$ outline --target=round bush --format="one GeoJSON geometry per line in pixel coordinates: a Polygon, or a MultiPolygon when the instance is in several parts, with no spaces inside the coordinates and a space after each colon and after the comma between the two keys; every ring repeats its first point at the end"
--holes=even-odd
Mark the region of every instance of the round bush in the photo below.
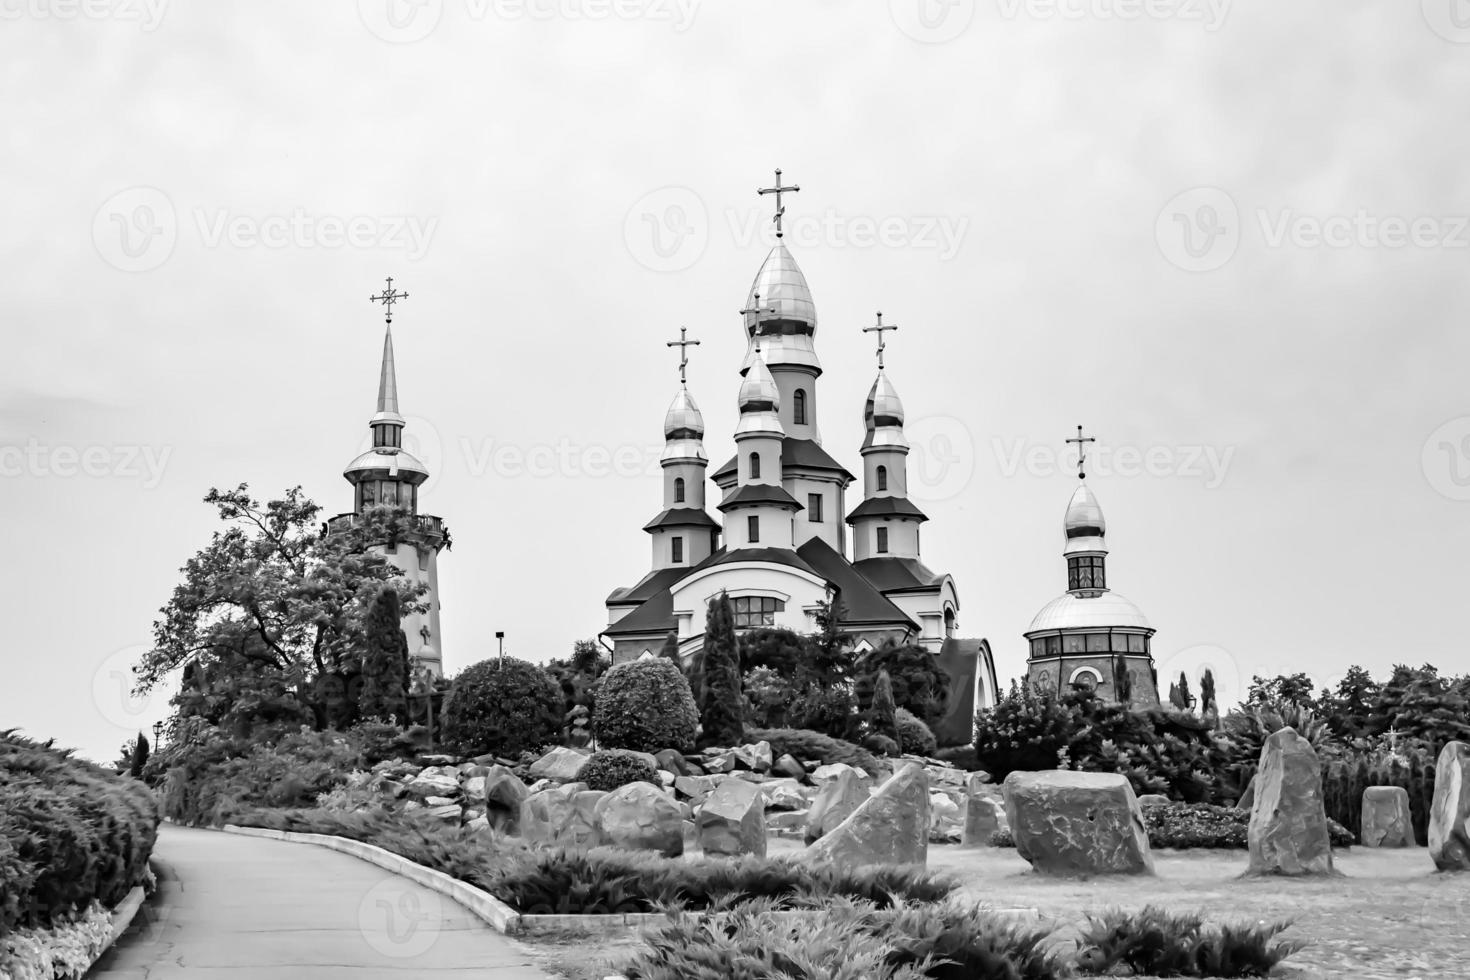
{"type": "Polygon", "coordinates": [[[615,749],[596,752],[590,758],[578,776],[578,780],[587,783],[589,790],[610,791],[630,783],[645,782],[660,786],[656,768],[645,759],[628,751],[615,749]]]}
{"type": "Polygon", "coordinates": [[[937,740],[930,727],[906,709],[900,708],[895,715],[898,740],[901,751],[908,754],[933,757],[937,750],[937,740]]]}
{"type": "Polygon", "coordinates": [[[468,667],[455,678],[444,701],[442,724],[443,739],[467,755],[491,754],[514,756],[558,741],[565,710],[564,697],[558,685],[538,666],[512,658],[486,660],[468,667]]]}
{"type": "Polygon", "coordinates": [[[698,714],[689,685],[679,668],[669,659],[653,658],[617,664],[603,675],[596,697],[594,716],[599,743],[608,747],[653,752],[671,748],[681,752],[694,748],[698,714]]]}

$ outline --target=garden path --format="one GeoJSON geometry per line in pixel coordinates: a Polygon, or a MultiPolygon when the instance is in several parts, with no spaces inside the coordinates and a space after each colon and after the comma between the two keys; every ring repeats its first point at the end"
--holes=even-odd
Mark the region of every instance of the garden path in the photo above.
{"type": "Polygon", "coordinates": [[[317,846],[163,825],[153,859],[162,872],[159,891],[142,908],[130,929],[87,976],[109,980],[159,980],[176,976],[274,980],[320,980],[431,977],[485,977],[494,980],[550,980],[526,951],[447,898],[350,856],[317,846]]]}

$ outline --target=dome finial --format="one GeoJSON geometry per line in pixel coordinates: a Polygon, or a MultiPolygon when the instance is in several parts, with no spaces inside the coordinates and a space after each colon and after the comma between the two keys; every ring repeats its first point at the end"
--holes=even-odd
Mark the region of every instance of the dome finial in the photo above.
{"type": "Polygon", "coordinates": [[[393,277],[386,278],[386,289],[380,294],[369,297],[371,302],[380,302],[384,305],[386,321],[391,328],[392,316],[392,307],[398,300],[408,298],[408,293],[393,289],[393,277]]]}
{"type": "Polygon", "coordinates": [[[680,326],[680,340],[665,343],[667,347],[679,347],[681,352],[679,367],[681,385],[687,384],[686,372],[688,361],[688,347],[701,345],[699,340],[688,340],[687,335],[687,327],[680,326]]]}
{"type": "Polygon", "coordinates": [[[1069,444],[1077,443],[1079,456],[1078,461],[1078,474],[1079,480],[1085,480],[1085,473],[1086,443],[1096,443],[1095,437],[1083,437],[1083,425],[1077,425],[1077,438],[1070,438],[1065,441],[1069,444]]]}
{"type": "Polygon", "coordinates": [[[898,325],[883,323],[883,315],[880,310],[876,315],[876,322],[875,326],[864,327],[862,331],[871,333],[876,331],[878,341],[876,350],[878,362],[878,368],[881,373],[884,369],[884,353],[886,345],[883,335],[887,331],[897,331],[898,325]]]}
{"type": "Polygon", "coordinates": [[[782,202],[782,193],[800,192],[800,185],[791,185],[783,186],[781,182],[782,170],[778,167],[775,171],[775,186],[768,188],[758,188],[758,195],[776,194],[776,210],[773,218],[776,228],[776,235],[778,239],[782,238],[784,233],[782,224],[785,208],[782,202]]]}

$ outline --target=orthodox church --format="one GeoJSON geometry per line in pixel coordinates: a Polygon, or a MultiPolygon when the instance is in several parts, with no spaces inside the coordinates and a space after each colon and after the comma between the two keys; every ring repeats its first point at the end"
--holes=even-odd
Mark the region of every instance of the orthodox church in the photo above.
{"type": "Polygon", "coordinates": [[[1079,443],[1079,483],[1069,502],[1064,519],[1064,554],[1068,571],[1068,590],[1045,605],[1036,615],[1024,635],[1029,649],[1026,683],[1037,691],[1059,694],[1078,684],[1096,691],[1103,699],[1118,700],[1114,666],[1126,669],[1131,688],[1130,703],[1138,707],[1160,704],[1151,646],[1154,630],[1136,604],[1108,588],[1106,576],[1106,523],[1096,497],[1084,480],[1085,444],[1080,427],[1077,439],[1067,441],[1079,443]]]}
{"type": "Polygon", "coordinates": [[[662,509],[642,528],[651,537],[651,568],[636,584],[614,590],[606,599],[608,626],[600,636],[616,662],[656,655],[672,631],[685,657],[702,646],[707,605],[723,592],[731,598],[737,629],[779,627],[813,633],[821,603],[835,600],[860,653],[890,640],[916,643],[933,652],[957,684],[951,696],[951,716],[962,739],[967,738],[975,709],[993,704],[997,686],[988,641],[958,637],[959,595],[952,576],[930,570],[921,558],[921,526],[929,519],[907,496],[907,454],[903,405],[883,366],[883,334],[894,327],[877,322],[879,368],[862,410],[866,434],[859,451],[863,476],[860,501],[848,512],[847,492],[857,478],[824,448],[819,422],[821,364],[816,350],[817,312],[806,278],[780,236],[781,203],[777,197],[777,240],[754,278],[741,316],[748,347],[740,372],[734,457],[709,475],[703,416],[689,391],[685,371],[690,340],[681,335],[680,385],[664,420],[662,509]],[[718,520],[708,512],[707,480],[719,490],[718,520]]]}

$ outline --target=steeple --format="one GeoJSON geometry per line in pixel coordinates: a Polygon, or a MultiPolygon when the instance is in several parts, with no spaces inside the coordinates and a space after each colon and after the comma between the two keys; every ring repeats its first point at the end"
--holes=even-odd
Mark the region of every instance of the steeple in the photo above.
{"type": "Polygon", "coordinates": [[[1068,504],[1064,520],[1064,553],[1068,567],[1068,591],[1076,595],[1093,596],[1106,592],[1105,557],[1108,552],[1105,540],[1106,524],[1097,498],[1085,481],[1085,477],[1079,477],[1079,483],[1068,504]]]}
{"type": "Polygon", "coordinates": [[[667,346],[680,348],[680,387],[666,413],[664,423],[665,447],[661,456],[661,466],[664,474],[663,509],[644,529],[652,536],[654,570],[693,566],[707,558],[718,545],[719,525],[705,511],[705,487],[708,462],[701,440],[705,431],[703,416],[687,388],[688,347],[699,345],[700,341],[687,339],[687,329],[681,328],[680,340],[667,342],[667,346]]]}
{"type": "Polygon", "coordinates": [[[392,336],[390,324],[385,331],[376,418],[391,417],[401,422],[398,409],[398,398],[392,336]]]}
{"type": "MultiPolygon", "coordinates": [[[[355,511],[361,512],[375,506],[400,507],[416,515],[418,506],[417,488],[428,479],[429,473],[425,465],[401,446],[405,421],[399,412],[396,372],[390,322],[386,330],[379,378],[377,410],[368,423],[372,432],[372,447],[353,460],[344,471],[344,477],[355,486],[355,511]]],[[[399,298],[407,294],[395,294],[399,298]]]]}
{"type": "Polygon", "coordinates": [[[864,332],[877,333],[878,372],[865,402],[863,414],[865,437],[861,450],[864,466],[864,500],[846,517],[853,530],[853,548],[855,561],[871,558],[899,558],[918,559],[920,555],[920,525],[928,518],[908,499],[906,463],[910,447],[903,430],[904,410],[901,400],[886,373],[884,332],[898,330],[896,325],[883,323],[881,311],[874,326],[863,328],[864,332]]]}

